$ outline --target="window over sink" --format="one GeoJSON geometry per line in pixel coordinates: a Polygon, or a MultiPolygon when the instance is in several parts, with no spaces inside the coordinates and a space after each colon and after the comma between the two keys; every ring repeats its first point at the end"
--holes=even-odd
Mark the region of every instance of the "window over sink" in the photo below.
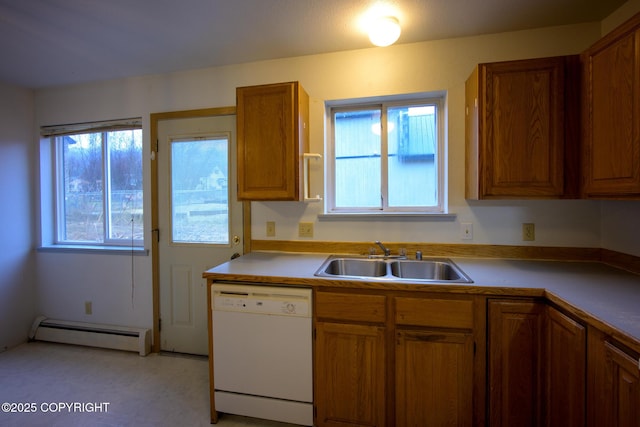
{"type": "Polygon", "coordinates": [[[327,111],[330,118],[330,137],[327,148],[327,214],[446,214],[446,192],[444,115],[445,93],[437,93],[327,102],[327,111]]]}

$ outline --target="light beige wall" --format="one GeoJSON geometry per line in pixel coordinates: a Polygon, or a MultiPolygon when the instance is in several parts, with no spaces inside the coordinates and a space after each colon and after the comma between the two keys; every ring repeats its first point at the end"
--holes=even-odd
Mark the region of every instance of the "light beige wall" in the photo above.
{"type": "MultiPolygon", "coordinates": [[[[464,82],[476,63],[578,53],[599,37],[599,26],[595,23],[465,38],[453,39],[268,61],[158,76],[145,77],[40,91],[37,96],[39,125],[141,115],[147,119],[149,113],[203,107],[233,105],[235,101],[234,90],[236,86],[294,80],[300,80],[311,97],[311,151],[324,152],[324,101],[329,100],[441,90],[447,90],[449,163],[449,191],[450,211],[459,215],[454,221],[402,221],[364,222],[316,221],[322,210],[322,204],[254,203],[253,236],[263,239],[266,220],[277,221],[277,239],[296,239],[296,225],[300,220],[316,222],[316,238],[324,240],[368,240],[372,239],[450,242],[459,242],[459,221],[474,222],[474,237],[473,243],[515,244],[521,243],[520,222],[536,222],[538,244],[551,245],[592,246],[598,244],[598,208],[595,203],[585,202],[536,202],[468,204],[464,199],[464,82]],[[573,219],[579,214],[581,221],[573,219]]],[[[312,172],[313,192],[323,194],[323,173],[317,166],[312,172]]]]}
{"type": "MultiPolygon", "coordinates": [[[[566,27],[403,45],[390,49],[372,49],[319,56],[302,63],[316,70],[315,75],[305,70],[302,81],[311,96],[311,151],[324,153],[325,131],[324,101],[329,100],[439,90],[447,90],[449,163],[449,209],[458,216],[454,220],[336,221],[318,220],[318,214],[322,213],[322,204],[277,203],[253,203],[253,238],[265,239],[265,221],[276,221],[277,239],[297,239],[297,222],[302,221],[315,221],[315,240],[360,241],[374,240],[464,243],[459,238],[460,222],[472,222],[474,226],[474,240],[468,243],[521,244],[521,222],[535,222],[537,227],[537,240],[533,244],[559,246],[597,246],[599,242],[599,207],[597,202],[573,201],[551,202],[482,202],[468,203],[464,198],[464,83],[476,63],[533,57],[559,55],[580,52],[599,37],[597,25],[585,25],[577,27],[566,27]]],[[[323,175],[317,167],[312,177],[312,194],[323,194],[323,175]]]]}
{"type": "Polygon", "coordinates": [[[33,91],[0,83],[0,183],[0,222],[2,228],[0,238],[0,352],[26,341],[30,327],[35,318],[35,277],[33,247],[34,211],[34,201],[33,194],[35,186],[33,170],[34,152],[31,142],[33,137],[32,126],[34,115],[33,91]]]}
{"type": "Polygon", "coordinates": [[[640,0],[629,0],[620,7],[620,8],[615,11],[608,17],[602,21],[601,28],[601,33],[603,36],[608,33],[612,30],[637,13],[640,13],[640,0]]]}
{"type": "MultiPolygon", "coordinates": [[[[259,62],[163,75],[138,77],[74,86],[40,90],[36,92],[36,126],[127,117],[142,116],[145,133],[145,152],[149,149],[149,113],[234,105],[236,86],[300,80],[311,97],[310,131],[312,151],[324,152],[324,102],[328,100],[441,90],[447,91],[448,172],[450,211],[458,215],[453,220],[333,221],[317,221],[322,209],[322,204],[287,203],[253,203],[253,237],[259,239],[265,238],[265,221],[277,222],[276,239],[298,239],[296,234],[298,221],[315,222],[315,240],[355,241],[462,242],[459,237],[460,222],[473,222],[474,239],[468,243],[521,244],[521,222],[536,222],[537,245],[594,247],[600,244],[600,202],[579,201],[467,202],[464,197],[464,83],[476,63],[578,53],[600,37],[600,24],[579,25],[429,42],[259,62]]],[[[152,322],[151,303],[151,263],[147,257],[135,257],[135,292],[132,296],[130,261],[126,256],[76,256],[65,254],[38,253],[39,295],[38,310],[45,315],[60,316],[70,320],[84,320],[83,301],[94,300],[94,318],[100,322],[150,327],[152,322]],[[98,314],[95,301],[105,301],[105,305],[98,314]]],[[[313,192],[323,194],[323,170],[317,167],[312,170],[313,192]]],[[[149,191],[145,192],[146,228],[149,231],[149,191]]],[[[147,189],[149,185],[149,159],[145,157],[144,169],[147,189]]]]}

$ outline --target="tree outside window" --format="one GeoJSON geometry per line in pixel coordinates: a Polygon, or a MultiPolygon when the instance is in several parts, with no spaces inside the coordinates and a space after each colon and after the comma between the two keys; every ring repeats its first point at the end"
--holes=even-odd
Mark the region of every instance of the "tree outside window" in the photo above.
{"type": "Polygon", "coordinates": [[[143,188],[142,165],[142,130],[138,128],[95,132],[77,133],[57,136],[53,138],[56,149],[56,192],[57,234],[56,243],[73,244],[132,245],[141,246],[143,239],[143,188]]]}

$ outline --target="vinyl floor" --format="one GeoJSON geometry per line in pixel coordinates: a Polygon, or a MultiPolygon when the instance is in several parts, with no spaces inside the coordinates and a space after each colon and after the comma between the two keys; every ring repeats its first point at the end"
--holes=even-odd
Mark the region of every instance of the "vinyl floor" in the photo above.
{"type": "MultiPolygon", "coordinates": [[[[166,354],[151,354],[143,358],[135,353],[42,342],[24,343],[0,354],[0,427],[147,427],[183,427],[210,426],[209,412],[208,363],[206,357],[166,354]]],[[[223,414],[215,427],[293,427],[288,424],[239,416],[223,414]]]]}

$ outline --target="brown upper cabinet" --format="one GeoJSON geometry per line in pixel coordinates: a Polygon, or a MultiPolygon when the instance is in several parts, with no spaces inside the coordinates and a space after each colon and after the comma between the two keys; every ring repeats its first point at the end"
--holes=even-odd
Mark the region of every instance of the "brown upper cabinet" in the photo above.
{"type": "Polygon", "coordinates": [[[601,39],[582,54],[583,85],[583,113],[584,131],[583,163],[584,171],[583,196],[587,198],[640,198],[640,14],[638,14],[601,39]]]}
{"type": "Polygon", "coordinates": [[[479,64],[466,82],[466,199],[540,199],[577,197],[579,184],[579,63],[579,55],[479,64]]]}
{"type": "Polygon", "coordinates": [[[309,100],[307,94],[299,82],[282,83],[236,88],[237,106],[237,138],[238,200],[272,200],[293,201],[302,200],[304,187],[302,182],[303,164],[303,155],[308,149],[308,133],[309,100]]]}

